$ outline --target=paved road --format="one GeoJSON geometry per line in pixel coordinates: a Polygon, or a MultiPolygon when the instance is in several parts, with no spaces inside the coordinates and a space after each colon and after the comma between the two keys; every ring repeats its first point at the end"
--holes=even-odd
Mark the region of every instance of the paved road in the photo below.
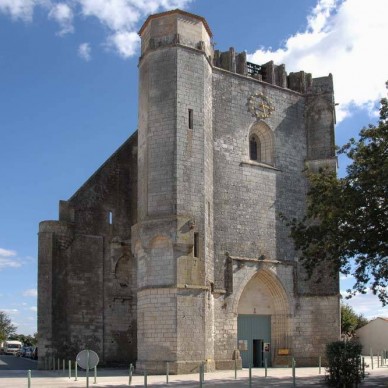
{"type": "Polygon", "coordinates": [[[13,356],[14,355],[0,355],[0,371],[19,370],[36,370],[37,368],[37,361],[26,358],[13,356]]]}

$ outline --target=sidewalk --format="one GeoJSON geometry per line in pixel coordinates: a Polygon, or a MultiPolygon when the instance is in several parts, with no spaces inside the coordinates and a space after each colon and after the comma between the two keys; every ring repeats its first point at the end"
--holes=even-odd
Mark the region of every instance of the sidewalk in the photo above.
{"type": "MultiPolygon", "coordinates": [[[[74,374],[69,380],[68,373],[65,377],[62,370],[58,375],[58,371],[32,371],[31,388],[71,388],[86,387],[86,381],[85,372],[78,373],[78,381],[74,381],[74,374]]],[[[265,369],[252,369],[252,387],[293,387],[292,368],[268,368],[268,377],[264,377],[265,369]]],[[[226,388],[239,387],[249,387],[249,370],[244,369],[237,372],[237,380],[235,380],[234,371],[219,371],[205,374],[205,382],[203,387],[222,387],[226,388]]],[[[93,372],[89,378],[89,387],[103,387],[107,388],[120,387],[128,387],[129,379],[127,370],[105,369],[98,371],[97,383],[94,384],[93,372]]],[[[169,384],[166,384],[166,376],[147,376],[147,387],[175,387],[192,388],[200,386],[198,373],[188,375],[169,375],[169,384]]],[[[324,381],[325,371],[323,367],[320,376],[318,368],[296,368],[296,387],[306,386],[325,387],[324,381]]],[[[0,388],[28,388],[27,371],[0,371],[0,388]]],[[[372,370],[370,367],[366,370],[367,376],[360,387],[388,387],[388,365],[372,370]]],[[[133,375],[131,387],[144,387],[144,375],[133,375]]]]}

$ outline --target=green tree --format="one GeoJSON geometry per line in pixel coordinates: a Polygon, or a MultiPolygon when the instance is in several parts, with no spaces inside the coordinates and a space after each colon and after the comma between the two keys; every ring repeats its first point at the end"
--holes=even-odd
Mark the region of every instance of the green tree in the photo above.
{"type": "Polygon", "coordinates": [[[353,335],[355,331],[369,322],[367,318],[366,318],[361,314],[357,314],[352,307],[346,304],[341,303],[341,334],[353,335]]]}
{"type": "Polygon", "coordinates": [[[371,125],[361,130],[358,140],[352,139],[337,152],[346,156],[351,160],[344,178],[337,178],[335,172],[323,169],[316,173],[309,172],[310,185],[308,206],[305,219],[299,220],[286,220],[291,229],[291,233],[296,249],[300,251],[301,261],[310,277],[315,273],[318,279],[321,267],[332,268],[334,273],[353,274],[355,281],[353,289],[348,291],[350,297],[356,293],[365,294],[369,288],[378,296],[384,306],[388,304],[387,284],[388,280],[388,102],[386,98],[381,100],[380,117],[377,125],[371,125]]]}
{"type": "Polygon", "coordinates": [[[13,335],[16,331],[16,326],[12,324],[11,320],[8,316],[4,311],[0,311],[0,342],[4,341],[4,340],[8,339],[9,336],[13,335]]]}

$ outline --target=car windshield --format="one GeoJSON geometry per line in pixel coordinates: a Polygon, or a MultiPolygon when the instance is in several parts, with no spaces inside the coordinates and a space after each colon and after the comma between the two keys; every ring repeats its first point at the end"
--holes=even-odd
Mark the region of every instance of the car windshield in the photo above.
{"type": "Polygon", "coordinates": [[[10,349],[17,349],[21,346],[20,345],[16,344],[8,344],[7,348],[8,347],[10,349]]]}

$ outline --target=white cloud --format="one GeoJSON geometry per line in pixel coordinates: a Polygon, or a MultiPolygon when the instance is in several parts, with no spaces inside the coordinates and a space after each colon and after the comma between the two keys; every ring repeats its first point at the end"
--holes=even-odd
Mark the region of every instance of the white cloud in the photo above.
{"type": "Polygon", "coordinates": [[[8,250],[6,249],[0,248],[0,256],[5,257],[12,257],[16,256],[16,252],[12,250],[8,250]]]}
{"type": "MultiPolygon", "coordinates": [[[[47,9],[49,19],[59,22],[60,28],[58,35],[62,36],[74,31],[75,16],[81,16],[80,21],[90,18],[94,18],[100,22],[105,28],[107,35],[104,46],[111,48],[123,58],[127,58],[136,54],[139,46],[139,39],[137,32],[140,23],[144,21],[149,14],[172,9],[179,8],[184,9],[192,0],[63,0],[59,1],[51,0],[0,0],[0,12],[4,13],[16,20],[32,21],[33,17],[34,9],[39,6],[47,9]]],[[[84,43],[79,46],[78,54],[85,60],[90,60],[90,46],[84,43]]]]}
{"type": "Polygon", "coordinates": [[[0,308],[0,311],[2,311],[6,313],[6,314],[12,316],[17,315],[21,312],[17,309],[4,309],[0,308]]]}
{"type": "Polygon", "coordinates": [[[37,297],[37,289],[28,289],[24,291],[23,291],[22,295],[26,297],[37,297]]]}
{"type": "Polygon", "coordinates": [[[29,309],[30,311],[37,312],[37,307],[35,306],[31,306],[29,309]]]}
{"type": "Polygon", "coordinates": [[[78,53],[79,57],[86,61],[90,61],[91,59],[91,48],[89,43],[81,43],[78,49],[78,53]]]}
{"type": "Polygon", "coordinates": [[[375,103],[385,95],[385,82],[387,78],[388,58],[385,54],[382,42],[388,34],[388,24],[386,20],[387,8],[387,0],[375,0],[371,1],[359,0],[320,0],[308,18],[308,26],[306,31],[298,33],[287,39],[283,48],[274,51],[262,48],[253,53],[248,55],[250,61],[260,64],[273,60],[276,64],[286,63],[288,72],[302,70],[313,73],[313,77],[324,76],[333,73],[336,101],[340,104],[337,108],[337,122],[348,116],[353,108],[364,108],[371,114],[375,113],[375,103]]]}
{"type": "Polygon", "coordinates": [[[6,268],[16,268],[21,267],[22,263],[21,263],[20,259],[16,258],[17,254],[15,251],[11,250],[0,248],[0,271],[6,268]]]}
{"type": "Polygon", "coordinates": [[[4,13],[10,16],[14,20],[20,19],[26,21],[31,21],[33,17],[34,8],[38,6],[47,6],[50,0],[0,0],[0,12],[4,13]]]}
{"type": "Polygon", "coordinates": [[[74,31],[73,22],[73,11],[68,4],[62,3],[58,3],[53,6],[50,11],[48,15],[49,19],[55,20],[60,26],[60,30],[58,33],[58,35],[62,36],[68,33],[72,33],[74,31]]]}
{"type": "MultiPolygon", "coordinates": [[[[366,318],[371,319],[381,316],[388,316],[388,306],[383,307],[382,304],[376,295],[373,294],[371,290],[368,290],[366,294],[362,294],[358,293],[350,299],[343,299],[343,302],[349,305],[354,309],[357,314],[363,314],[366,318]]],[[[349,294],[344,290],[340,290],[343,297],[349,294]]]]}
{"type": "Polygon", "coordinates": [[[108,41],[108,47],[112,47],[116,49],[120,56],[126,58],[134,56],[140,43],[140,39],[137,33],[133,32],[129,32],[123,31],[125,32],[118,32],[111,36],[108,41]]]}

